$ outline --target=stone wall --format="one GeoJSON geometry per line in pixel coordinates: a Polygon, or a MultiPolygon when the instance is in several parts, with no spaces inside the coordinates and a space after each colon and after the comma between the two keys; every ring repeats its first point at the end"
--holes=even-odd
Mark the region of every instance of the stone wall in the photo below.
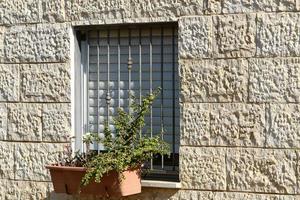
{"type": "Polygon", "coordinates": [[[300,0],[58,0],[2,0],[0,4],[0,199],[8,200],[21,199],[43,200],[76,199],[69,196],[54,194],[49,177],[43,165],[56,161],[61,153],[71,131],[71,65],[70,34],[72,26],[79,25],[179,21],[179,66],[181,86],[181,133],[180,166],[182,190],[143,188],[143,193],[127,199],[159,199],[244,200],[300,200],[300,38],[300,0]]]}

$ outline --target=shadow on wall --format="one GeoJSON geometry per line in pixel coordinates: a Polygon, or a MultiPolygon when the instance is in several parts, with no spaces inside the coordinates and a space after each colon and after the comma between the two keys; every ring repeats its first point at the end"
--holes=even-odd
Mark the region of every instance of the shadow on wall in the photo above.
{"type": "Polygon", "coordinates": [[[171,199],[171,197],[177,196],[179,190],[173,189],[167,189],[149,188],[142,188],[142,193],[139,194],[126,197],[118,198],[105,198],[89,196],[81,196],[83,197],[74,196],[63,194],[58,194],[54,192],[51,192],[45,200],[166,200],[171,199]]]}

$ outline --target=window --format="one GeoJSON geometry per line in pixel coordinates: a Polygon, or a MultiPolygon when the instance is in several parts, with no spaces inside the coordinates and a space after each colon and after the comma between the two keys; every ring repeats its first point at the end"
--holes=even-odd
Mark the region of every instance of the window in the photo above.
{"type": "MultiPolygon", "coordinates": [[[[173,24],[150,24],[141,26],[133,26],[91,27],[84,30],[79,28],[77,32],[78,49],[78,53],[75,58],[78,67],[75,71],[76,129],[77,138],[81,138],[81,136],[87,132],[96,132],[101,136],[103,132],[105,120],[109,123],[111,130],[114,130],[112,119],[116,114],[119,107],[121,107],[128,111],[130,102],[128,93],[132,94],[139,100],[141,96],[151,92],[158,87],[162,89],[160,94],[155,101],[151,109],[151,113],[146,118],[146,126],[141,133],[151,135],[160,134],[163,129],[163,139],[170,143],[172,153],[170,157],[157,157],[147,164],[152,172],[144,178],[151,179],[159,178],[168,179],[178,179],[179,126],[179,98],[177,44],[177,25],[173,24]]],[[[104,150],[100,143],[92,145],[95,150],[104,150]]],[[[76,140],[76,149],[82,149],[82,141],[76,140]]]]}

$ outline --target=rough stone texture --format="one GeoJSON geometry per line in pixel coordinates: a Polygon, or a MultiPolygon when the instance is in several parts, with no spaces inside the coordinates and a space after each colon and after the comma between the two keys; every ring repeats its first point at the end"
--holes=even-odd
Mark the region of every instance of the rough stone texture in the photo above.
{"type": "Polygon", "coordinates": [[[18,65],[4,64],[0,64],[0,101],[19,101],[19,67],[18,65]]]}
{"type": "Polygon", "coordinates": [[[257,23],[257,56],[300,56],[300,13],[279,13],[277,14],[258,14],[257,23]]]}
{"type": "MultiPolygon", "coordinates": [[[[0,62],[2,63],[4,59],[4,40],[6,28],[5,26],[0,26],[0,62]]],[[[0,5],[1,7],[1,2],[0,5]]]]}
{"type": "Polygon", "coordinates": [[[174,17],[192,15],[201,15],[203,12],[203,0],[183,0],[179,1],[175,0],[130,0],[131,5],[133,9],[132,13],[132,17],[135,18],[142,18],[140,17],[147,18],[168,17],[174,17]]]}
{"type": "Polygon", "coordinates": [[[265,141],[265,135],[264,131],[265,121],[265,111],[263,105],[241,104],[214,104],[211,106],[210,119],[210,133],[212,137],[212,143],[217,144],[231,146],[263,146],[265,141]]]}
{"type": "Polygon", "coordinates": [[[283,195],[278,195],[258,194],[237,193],[223,192],[214,192],[200,191],[186,190],[182,190],[178,193],[180,193],[178,200],[234,200],[232,199],[241,200],[298,200],[297,197],[293,196],[283,195]]]}
{"type": "Polygon", "coordinates": [[[217,199],[218,194],[216,193],[204,191],[200,191],[186,190],[182,190],[179,192],[179,196],[178,200],[209,200],[217,199]]]}
{"type": "Polygon", "coordinates": [[[142,193],[137,195],[129,196],[123,199],[130,200],[149,200],[153,199],[160,200],[175,200],[180,198],[179,195],[180,193],[181,192],[175,189],[167,189],[149,188],[142,188],[142,193]]]}
{"type": "Polygon", "coordinates": [[[70,76],[70,70],[68,64],[61,64],[57,63],[55,64],[37,64],[21,65],[20,69],[21,83],[21,100],[27,102],[70,102],[71,89],[70,82],[71,77],[70,76]]]}
{"type": "MultiPolygon", "coordinates": [[[[231,200],[235,199],[240,200],[298,200],[299,196],[282,195],[266,194],[261,194],[222,192],[197,191],[193,190],[175,190],[169,189],[147,188],[142,188],[142,193],[137,195],[130,196],[121,198],[123,200],[231,200]]],[[[72,196],[63,194],[58,194],[51,192],[52,188],[51,184],[42,182],[17,181],[4,180],[0,182],[0,191],[8,190],[8,193],[0,193],[0,199],[8,200],[17,199],[26,199],[39,200],[43,199],[56,200],[105,200],[108,198],[85,197],[72,196]]],[[[111,200],[120,200],[120,198],[109,198],[111,200]]]]}
{"type": "Polygon", "coordinates": [[[229,149],[227,152],[227,179],[228,189],[232,191],[245,191],[269,193],[276,193],[295,194],[299,193],[299,187],[297,184],[297,176],[298,160],[295,150],[286,150],[278,149],[280,150],[264,149],[229,149]]]}
{"type": "Polygon", "coordinates": [[[56,62],[65,61],[69,59],[69,45],[69,34],[67,26],[63,24],[37,24],[39,25],[18,26],[14,26],[8,29],[6,33],[4,42],[5,46],[5,62],[22,62],[24,63],[29,62],[56,62]]]}
{"type": "Polygon", "coordinates": [[[8,104],[8,127],[7,138],[8,140],[21,141],[41,141],[42,137],[42,106],[39,104],[29,104],[19,103],[16,103],[12,104],[8,104]]]}
{"type": "Polygon", "coordinates": [[[34,23],[39,22],[39,1],[35,0],[4,0],[0,2],[0,24],[9,24],[28,23],[34,23]]]}
{"type": "Polygon", "coordinates": [[[206,58],[211,56],[212,50],[212,41],[211,37],[212,33],[212,21],[211,17],[205,16],[200,17],[189,17],[181,18],[179,21],[178,50],[180,58],[206,58]]]}
{"type": "Polygon", "coordinates": [[[0,140],[5,140],[7,136],[7,105],[3,103],[1,103],[0,106],[0,140]]]}
{"type": "Polygon", "coordinates": [[[181,145],[205,146],[207,145],[234,146],[264,146],[265,140],[265,132],[264,128],[266,123],[265,120],[265,109],[263,105],[241,104],[184,104],[182,111],[183,115],[181,125],[182,129],[181,134],[181,145]]]}
{"type": "Polygon", "coordinates": [[[180,137],[182,138],[180,139],[181,145],[192,145],[196,146],[207,145],[211,144],[210,123],[210,106],[207,104],[183,104],[182,111],[181,132],[180,137]]]}
{"type": "Polygon", "coordinates": [[[239,15],[227,15],[217,16],[213,17],[214,32],[213,37],[213,44],[214,52],[213,57],[250,57],[254,55],[256,50],[255,39],[256,30],[255,23],[255,19],[256,15],[252,14],[243,14],[239,15]]]}
{"type": "Polygon", "coordinates": [[[180,152],[180,177],[182,188],[189,189],[217,190],[226,190],[225,154],[225,149],[208,148],[186,147],[181,147],[180,152]]]}
{"type": "Polygon", "coordinates": [[[4,0],[0,2],[0,24],[5,25],[23,24],[29,23],[50,22],[63,22],[65,17],[64,16],[64,1],[62,0],[8,0],[4,0]]]}
{"type": "MultiPolygon", "coordinates": [[[[174,189],[170,189],[160,188],[162,189],[156,188],[146,188],[142,187],[142,193],[125,197],[119,198],[109,197],[109,200],[177,200],[181,199],[183,200],[180,196],[180,190],[174,189]]],[[[64,194],[60,194],[52,193],[50,195],[50,200],[107,200],[107,198],[94,197],[90,196],[85,196],[80,198],[76,195],[72,197],[72,196],[64,194]]]]}
{"type": "MultiPolygon", "coordinates": [[[[14,146],[12,143],[4,142],[0,142],[0,181],[1,183],[1,179],[6,178],[13,179],[14,177],[14,146]]],[[[2,193],[1,191],[0,193],[2,193]]]]}
{"type": "Polygon", "coordinates": [[[175,19],[179,16],[203,14],[203,0],[183,0],[179,1],[175,0],[132,0],[110,1],[111,0],[95,1],[91,0],[85,1],[80,1],[66,0],[65,4],[66,6],[66,16],[67,20],[74,21],[89,21],[98,20],[104,22],[110,22],[118,20],[121,21],[128,19],[130,20],[139,19],[146,19],[143,21],[150,21],[147,19],[152,19],[156,22],[156,18],[171,19],[175,19]]]}
{"type": "MultiPolygon", "coordinates": [[[[235,200],[233,199],[240,200],[299,200],[299,196],[283,195],[261,194],[241,193],[219,192],[198,191],[192,190],[178,190],[180,191],[175,190],[161,189],[153,188],[145,189],[143,188],[141,194],[125,197],[121,199],[126,200],[235,200]]],[[[79,200],[79,198],[77,197],[72,198],[71,196],[58,194],[51,194],[51,200],[79,200]]],[[[81,198],[80,200],[105,200],[105,199],[89,197],[90,198],[81,198]]],[[[109,198],[112,200],[119,200],[119,198],[109,198]]]]}
{"type": "MultiPolygon", "coordinates": [[[[213,192],[202,191],[184,190],[180,190],[156,189],[150,188],[148,189],[143,189],[141,194],[125,197],[121,199],[126,200],[231,200],[235,199],[240,200],[298,200],[296,196],[280,195],[256,194],[237,193],[213,192]]],[[[78,197],[72,197],[67,195],[59,194],[51,194],[51,200],[79,200],[78,197]]],[[[105,198],[99,198],[88,197],[82,198],[80,200],[105,200],[105,198]]],[[[109,198],[112,200],[119,200],[119,198],[109,198]]]]}
{"type": "Polygon", "coordinates": [[[6,191],[0,193],[0,199],[5,200],[34,200],[39,200],[48,199],[50,191],[52,188],[50,184],[51,183],[43,182],[37,182],[21,181],[5,180],[1,180],[0,183],[0,191],[6,191]]]}
{"type": "Polygon", "coordinates": [[[179,19],[179,54],[181,58],[203,58],[214,57],[218,58],[231,57],[250,57],[254,55],[256,50],[255,37],[256,30],[255,21],[256,14],[242,14],[238,15],[215,16],[211,18],[208,16],[196,17],[187,17],[179,19]]]}
{"type": "Polygon", "coordinates": [[[267,147],[292,148],[299,148],[300,146],[300,105],[294,104],[271,104],[270,109],[270,122],[271,126],[269,131],[267,135],[267,147]]]}
{"type": "Polygon", "coordinates": [[[125,18],[129,16],[130,16],[130,1],[126,0],[116,1],[105,0],[101,1],[97,1],[91,0],[85,1],[81,0],[81,1],[66,0],[65,3],[66,12],[66,16],[67,20],[77,21],[80,20],[101,20],[104,18],[108,18],[112,19],[119,18],[125,18]]]}
{"type": "Polygon", "coordinates": [[[43,141],[57,142],[64,141],[68,141],[71,131],[71,108],[70,104],[44,104],[43,107],[42,118],[43,116],[43,141]]]}
{"type": "Polygon", "coordinates": [[[241,200],[298,200],[298,197],[296,196],[281,195],[267,194],[263,194],[239,193],[217,193],[216,198],[216,199],[221,200],[234,200],[232,199],[241,200]]]}
{"type": "Polygon", "coordinates": [[[283,102],[281,103],[290,102],[300,102],[300,88],[299,84],[300,72],[300,59],[296,58],[275,58],[273,59],[250,59],[249,64],[249,98],[250,102],[283,102]]]}
{"type": "Polygon", "coordinates": [[[0,200],[99,200],[99,198],[83,198],[54,194],[49,175],[43,165],[56,162],[61,154],[71,132],[71,84],[71,68],[73,64],[70,55],[70,25],[94,25],[158,22],[179,22],[178,47],[181,109],[180,174],[183,190],[144,188],[141,194],[123,198],[130,200],[291,200],[300,200],[300,126],[300,106],[299,77],[300,35],[300,0],[4,0],[0,1],[0,171],[0,200]]]}
{"type": "Polygon", "coordinates": [[[284,11],[295,11],[296,9],[296,1],[298,0],[223,0],[223,10],[222,8],[223,13],[245,13],[261,11],[269,12],[284,11]]]}
{"type": "Polygon", "coordinates": [[[300,156],[300,152],[299,149],[296,149],[297,161],[296,175],[297,177],[297,187],[298,185],[297,189],[298,199],[296,200],[299,200],[300,198],[300,194],[299,194],[300,192],[300,188],[299,190],[300,186],[300,180],[299,176],[300,172],[300,158],[299,160],[300,156]]]}
{"type": "Polygon", "coordinates": [[[221,13],[222,9],[222,4],[223,0],[207,0],[205,1],[204,2],[204,10],[205,14],[217,14],[221,13]]]}
{"type": "Polygon", "coordinates": [[[248,68],[248,64],[246,60],[182,60],[180,63],[179,74],[180,78],[181,88],[181,101],[184,102],[243,102],[247,100],[248,68]]]}
{"type": "Polygon", "coordinates": [[[63,22],[65,19],[64,0],[59,1],[55,0],[41,0],[42,14],[43,12],[42,19],[43,21],[50,22],[63,22]]]}
{"type": "Polygon", "coordinates": [[[50,181],[49,171],[47,170],[44,165],[56,163],[62,155],[64,144],[53,144],[31,143],[17,143],[15,146],[15,176],[16,180],[25,180],[46,181],[50,181]]]}

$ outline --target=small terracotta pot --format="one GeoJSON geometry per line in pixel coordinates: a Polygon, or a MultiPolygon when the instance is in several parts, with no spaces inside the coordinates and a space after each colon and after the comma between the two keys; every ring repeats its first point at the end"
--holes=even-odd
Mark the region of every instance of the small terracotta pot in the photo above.
{"type": "MultiPolygon", "coordinates": [[[[119,174],[115,171],[110,172],[102,178],[100,183],[92,182],[86,186],[82,187],[80,194],[85,194],[101,196],[106,197],[118,197],[131,195],[136,194],[141,192],[141,171],[140,167],[135,169],[130,169],[121,173],[125,179],[119,180],[119,174]]],[[[77,167],[55,166],[49,165],[45,167],[50,170],[51,177],[53,184],[55,193],[78,194],[81,180],[86,172],[86,168],[82,167],[77,167]]]]}

